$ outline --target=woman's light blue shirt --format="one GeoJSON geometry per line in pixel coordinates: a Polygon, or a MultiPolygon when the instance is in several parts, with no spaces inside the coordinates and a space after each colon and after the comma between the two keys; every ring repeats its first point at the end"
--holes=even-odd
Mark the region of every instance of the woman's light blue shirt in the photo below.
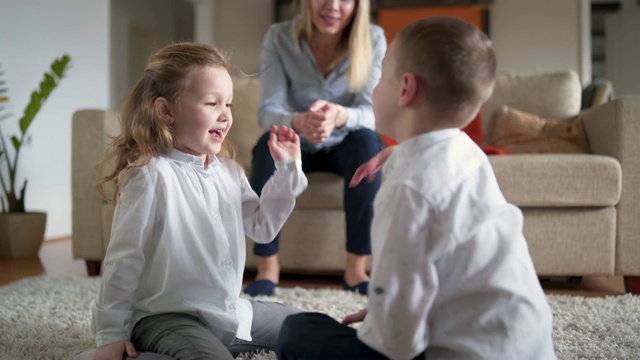
{"type": "Polygon", "coordinates": [[[387,48],[386,40],[382,28],[376,25],[370,25],[372,46],[372,70],[365,86],[361,91],[354,93],[349,90],[347,70],[349,65],[348,55],[325,77],[318,68],[310,48],[304,39],[300,40],[300,53],[295,47],[292,36],[294,27],[299,18],[271,25],[263,40],[261,55],[261,91],[258,117],[260,126],[266,131],[274,125],[292,127],[292,118],[295,113],[305,112],[317,100],[324,100],[342,105],[347,111],[348,119],[344,127],[335,129],[325,143],[313,144],[301,135],[301,144],[304,151],[313,152],[336,145],[342,141],[350,131],[362,128],[374,129],[375,123],[371,95],[381,76],[381,63],[387,48]]]}

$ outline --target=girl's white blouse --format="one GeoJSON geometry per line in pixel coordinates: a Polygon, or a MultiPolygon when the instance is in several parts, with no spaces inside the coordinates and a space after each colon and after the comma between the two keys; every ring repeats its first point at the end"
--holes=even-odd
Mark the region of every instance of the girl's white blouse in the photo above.
{"type": "Polygon", "coordinates": [[[131,169],[123,179],[120,197],[116,207],[109,246],[103,264],[102,285],[93,309],[94,329],[98,346],[128,338],[135,323],[145,316],[171,312],[189,313],[200,318],[218,338],[227,343],[236,338],[251,340],[252,309],[248,301],[240,297],[246,253],[245,235],[260,243],[268,243],[278,233],[294,207],[296,198],[308,186],[300,162],[276,161],[276,171],[264,187],[260,198],[251,188],[242,168],[230,159],[215,158],[206,169],[201,158],[175,150],[170,155],[153,159],[145,166],[131,169]]]}

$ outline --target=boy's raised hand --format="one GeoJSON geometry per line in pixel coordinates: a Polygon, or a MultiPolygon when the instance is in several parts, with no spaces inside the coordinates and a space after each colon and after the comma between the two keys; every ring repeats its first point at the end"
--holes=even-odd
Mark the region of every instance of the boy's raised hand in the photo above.
{"type": "Polygon", "coordinates": [[[278,160],[293,161],[301,159],[300,141],[299,137],[294,130],[284,126],[278,127],[274,125],[271,129],[268,142],[269,149],[274,160],[278,160]]]}
{"type": "Polygon", "coordinates": [[[350,180],[349,187],[354,187],[358,185],[362,180],[366,178],[368,182],[373,182],[377,173],[378,173],[395,148],[395,146],[390,146],[383,149],[377,154],[372,158],[364,164],[360,165],[350,180]]]}

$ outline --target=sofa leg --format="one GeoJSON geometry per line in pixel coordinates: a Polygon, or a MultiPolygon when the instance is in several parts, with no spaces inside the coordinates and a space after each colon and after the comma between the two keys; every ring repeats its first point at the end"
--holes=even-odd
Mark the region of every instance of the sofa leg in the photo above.
{"type": "Polygon", "coordinates": [[[640,295],[640,276],[624,276],[625,290],[627,293],[631,293],[635,295],[640,295]]]}
{"type": "Polygon", "coordinates": [[[85,260],[86,266],[88,273],[89,276],[96,276],[100,275],[101,265],[101,261],[93,260],[85,260]]]}

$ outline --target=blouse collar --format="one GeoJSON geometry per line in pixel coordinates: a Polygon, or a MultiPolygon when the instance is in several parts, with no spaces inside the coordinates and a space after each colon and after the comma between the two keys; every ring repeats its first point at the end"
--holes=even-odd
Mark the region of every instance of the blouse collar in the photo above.
{"type": "MultiPolygon", "coordinates": [[[[208,172],[205,169],[205,162],[201,157],[189,154],[176,149],[173,149],[167,157],[173,160],[184,163],[190,164],[199,170],[203,172],[208,172]]],[[[218,157],[214,155],[210,157],[208,169],[216,166],[219,162],[218,157]]]]}

